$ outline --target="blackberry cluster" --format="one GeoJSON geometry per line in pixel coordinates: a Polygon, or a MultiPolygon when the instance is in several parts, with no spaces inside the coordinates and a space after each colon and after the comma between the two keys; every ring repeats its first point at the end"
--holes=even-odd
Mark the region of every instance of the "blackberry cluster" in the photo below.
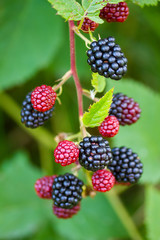
{"type": "Polygon", "coordinates": [[[25,99],[22,104],[23,106],[22,110],[21,111],[21,122],[25,124],[26,127],[31,128],[36,128],[43,125],[45,121],[52,117],[52,113],[54,109],[54,107],[53,107],[49,110],[43,113],[38,111],[33,108],[31,101],[31,93],[32,92],[28,93],[25,99]]]}
{"type": "Polygon", "coordinates": [[[111,164],[108,167],[115,177],[118,182],[123,182],[136,183],[139,179],[141,176],[143,172],[143,165],[138,157],[139,156],[135,153],[129,148],[124,147],[118,148],[118,147],[112,149],[113,160],[111,164]]]}
{"type": "Polygon", "coordinates": [[[107,4],[100,12],[100,18],[104,19],[108,22],[124,22],[127,18],[129,14],[129,9],[126,2],[120,2],[117,4],[113,4],[107,3],[107,4]]]}
{"type": "Polygon", "coordinates": [[[67,173],[63,175],[60,175],[54,179],[53,185],[52,188],[53,188],[52,197],[54,201],[54,205],[61,208],[70,209],[77,205],[82,198],[82,190],[83,182],[75,176],[73,174],[67,173]]]}
{"type": "Polygon", "coordinates": [[[122,77],[127,71],[127,58],[125,58],[124,53],[121,52],[121,50],[120,46],[115,43],[115,38],[113,37],[108,37],[108,38],[97,40],[99,41],[94,41],[90,44],[91,50],[90,48],[87,52],[88,60],[87,60],[89,65],[91,65],[91,68],[92,72],[98,72],[98,74],[102,75],[107,78],[111,77],[109,78],[116,80],[120,80],[122,77]]]}
{"type": "Polygon", "coordinates": [[[80,204],[77,205],[73,207],[74,208],[68,209],[60,208],[54,205],[53,206],[53,212],[58,218],[65,219],[71,218],[79,212],[80,208],[80,204]]]}
{"type": "Polygon", "coordinates": [[[130,125],[136,122],[140,117],[141,110],[138,103],[134,101],[134,99],[127,96],[121,93],[114,94],[111,106],[109,113],[111,115],[115,116],[118,120],[120,124],[120,125],[124,126],[125,125],[130,125]]]}
{"type": "Polygon", "coordinates": [[[118,119],[114,116],[107,116],[105,119],[98,128],[99,129],[99,133],[104,137],[113,137],[118,133],[119,129],[119,123],[118,119]]]}
{"type": "Polygon", "coordinates": [[[95,171],[103,169],[109,164],[112,162],[112,156],[108,141],[99,136],[93,136],[89,137],[85,137],[81,143],[80,141],[79,147],[80,145],[79,154],[79,162],[81,165],[82,166],[88,170],[95,171]]]}
{"type": "MultiPolygon", "coordinates": [[[[81,27],[81,30],[84,32],[88,33],[90,29],[91,33],[92,32],[96,31],[95,30],[99,25],[99,24],[93,21],[88,18],[85,18],[81,27]]],[[[78,24],[79,26],[80,22],[79,20],[77,24],[78,24]]]]}
{"type": "Polygon", "coordinates": [[[114,186],[115,182],[115,178],[111,172],[104,169],[103,170],[99,170],[93,174],[92,179],[92,183],[94,190],[101,192],[103,192],[110,191],[113,186],[114,186]]]}

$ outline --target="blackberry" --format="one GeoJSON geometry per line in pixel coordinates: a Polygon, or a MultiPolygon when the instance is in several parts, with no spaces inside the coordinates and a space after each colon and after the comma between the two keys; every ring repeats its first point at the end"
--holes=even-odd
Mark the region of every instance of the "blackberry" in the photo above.
{"type": "Polygon", "coordinates": [[[94,190],[101,192],[103,192],[110,191],[113,186],[114,186],[115,182],[115,178],[111,172],[104,169],[103,170],[99,170],[93,174],[92,179],[92,183],[94,190]]]}
{"type": "Polygon", "coordinates": [[[75,176],[73,174],[67,173],[59,176],[54,179],[54,180],[52,188],[53,188],[52,197],[54,201],[54,205],[61,208],[70,209],[77,205],[82,198],[82,190],[83,182],[75,176]]]}
{"type": "Polygon", "coordinates": [[[59,142],[58,145],[54,151],[55,162],[61,164],[61,166],[66,166],[77,161],[79,156],[79,150],[75,144],[74,142],[66,140],[59,142]]]}
{"type": "Polygon", "coordinates": [[[66,219],[71,218],[79,212],[80,208],[80,204],[77,205],[73,207],[74,208],[68,209],[60,208],[54,205],[53,206],[53,213],[59,218],[66,219]]]}
{"type": "Polygon", "coordinates": [[[134,99],[127,96],[121,93],[115,93],[117,94],[113,95],[113,98],[111,106],[109,113],[111,115],[115,116],[118,120],[120,124],[120,125],[124,126],[125,125],[130,125],[136,122],[140,117],[141,110],[138,103],[134,101],[134,99]]]}
{"type": "Polygon", "coordinates": [[[33,106],[34,109],[40,112],[45,112],[51,109],[55,103],[56,99],[56,93],[52,88],[51,86],[42,85],[35,88],[31,95],[31,102],[33,106]]]}
{"type": "Polygon", "coordinates": [[[120,2],[117,4],[113,4],[107,3],[107,4],[100,12],[100,18],[104,19],[108,22],[124,22],[127,18],[129,14],[129,9],[126,2],[120,2]]]}
{"type": "Polygon", "coordinates": [[[111,164],[108,167],[115,177],[118,182],[131,183],[136,183],[139,179],[141,176],[143,172],[143,165],[140,160],[137,154],[133,152],[130,148],[122,147],[118,148],[118,147],[112,149],[113,160],[111,164]]]}
{"type": "Polygon", "coordinates": [[[79,162],[81,165],[82,166],[88,170],[95,171],[103,169],[109,164],[112,162],[112,156],[108,141],[104,139],[100,136],[92,136],[90,137],[85,137],[81,143],[80,141],[79,158],[79,162]]]}
{"type": "MultiPolygon", "coordinates": [[[[81,27],[81,30],[84,32],[88,33],[90,29],[91,33],[92,32],[96,31],[95,30],[99,25],[99,24],[93,21],[88,18],[85,18],[81,27]]],[[[78,21],[77,23],[79,26],[80,22],[80,21],[78,21]]]]}
{"type": "Polygon", "coordinates": [[[119,129],[119,123],[118,119],[114,116],[107,116],[105,119],[98,128],[99,129],[99,133],[104,137],[113,137],[118,133],[119,129]]]}
{"type": "Polygon", "coordinates": [[[21,122],[25,124],[26,127],[31,128],[36,128],[43,125],[45,121],[52,117],[52,113],[54,109],[54,107],[53,107],[49,110],[43,113],[38,111],[33,108],[31,101],[31,93],[32,92],[28,93],[24,101],[23,102],[23,107],[21,111],[21,122]]]}
{"type": "Polygon", "coordinates": [[[52,175],[54,176],[46,176],[39,179],[37,179],[37,180],[34,187],[35,187],[35,190],[37,194],[40,198],[48,199],[52,199],[52,188],[53,182],[56,177],[56,175],[52,175]]]}
{"type": "Polygon", "coordinates": [[[109,78],[116,80],[120,80],[122,77],[127,71],[127,60],[121,50],[120,46],[115,43],[115,38],[113,37],[108,37],[108,38],[97,40],[99,41],[93,41],[90,45],[91,48],[87,51],[88,60],[87,61],[90,66],[91,64],[91,68],[92,72],[98,72],[98,74],[102,75],[107,78],[111,77],[109,78]]]}

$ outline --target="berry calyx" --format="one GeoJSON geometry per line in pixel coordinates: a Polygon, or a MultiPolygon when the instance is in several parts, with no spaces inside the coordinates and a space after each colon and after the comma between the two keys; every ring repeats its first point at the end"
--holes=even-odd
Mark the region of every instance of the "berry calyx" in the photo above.
{"type": "Polygon", "coordinates": [[[31,128],[36,128],[43,125],[45,121],[52,117],[52,113],[54,109],[54,106],[49,110],[45,112],[39,112],[33,108],[31,101],[31,93],[28,93],[24,101],[23,102],[23,107],[21,111],[21,122],[25,124],[26,127],[31,128]]]}
{"type": "MultiPolygon", "coordinates": [[[[85,18],[81,27],[81,30],[84,32],[89,33],[89,31],[94,32],[95,30],[99,25],[99,24],[93,21],[88,18],[85,18]]],[[[81,21],[79,21],[78,22],[77,21],[78,27],[81,21]]]]}
{"type": "Polygon", "coordinates": [[[53,204],[53,212],[58,218],[65,219],[71,218],[79,212],[80,208],[80,204],[77,205],[70,209],[66,209],[58,207],[53,204]]]}
{"type": "Polygon", "coordinates": [[[36,87],[34,91],[32,92],[31,96],[31,100],[34,109],[40,112],[45,112],[51,109],[55,103],[56,97],[56,93],[52,88],[51,86],[41,85],[43,86],[40,86],[36,87]]]}
{"type": "Polygon", "coordinates": [[[113,98],[111,106],[109,113],[111,115],[115,116],[118,120],[120,125],[124,126],[125,125],[130,125],[136,122],[140,117],[141,110],[138,103],[133,100],[135,99],[131,98],[130,98],[122,93],[115,93],[117,94],[113,95],[113,98]]]}
{"type": "Polygon", "coordinates": [[[77,146],[76,147],[75,143],[67,140],[66,140],[59,142],[59,143],[55,150],[54,151],[55,162],[61,164],[61,166],[66,166],[77,161],[75,160],[78,160],[79,154],[79,150],[77,146]]]}
{"type": "Polygon", "coordinates": [[[105,119],[98,128],[99,129],[99,133],[104,137],[113,137],[118,133],[119,129],[119,122],[115,116],[107,116],[105,119]]]}
{"type": "Polygon", "coordinates": [[[139,158],[137,154],[132,151],[132,149],[124,147],[120,147],[120,148],[117,147],[112,149],[113,160],[111,164],[108,167],[115,177],[117,182],[132,183],[136,183],[139,179],[141,176],[143,172],[143,165],[139,158]]]}
{"type": "Polygon", "coordinates": [[[93,136],[89,137],[86,137],[82,139],[84,140],[80,142],[79,147],[80,145],[79,161],[80,165],[87,169],[87,170],[96,171],[102,169],[104,169],[108,164],[112,162],[112,156],[108,141],[104,139],[100,136],[93,136]]]}
{"type": "Polygon", "coordinates": [[[92,179],[92,183],[94,190],[101,192],[103,192],[110,191],[113,186],[114,186],[115,182],[115,178],[113,174],[111,172],[104,169],[103,170],[99,170],[93,174],[92,179]]]}
{"type": "Polygon", "coordinates": [[[100,14],[100,18],[104,19],[108,22],[124,22],[127,18],[129,14],[129,9],[126,2],[120,2],[117,4],[111,4],[107,3],[107,4],[102,10],[101,8],[100,14]]]}
{"type": "Polygon", "coordinates": [[[115,43],[115,38],[113,37],[108,37],[108,38],[97,40],[99,41],[93,41],[90,45],[91,48],[87,51],[88,60],[87,61],[88,63],[91,67],[92,72],[98,72],[98,74],[103,76],[107,78],[110,78],[115,80],[119,80],[124,76],[127,71],[127,60],[121,50],[120,46],[115,43]]]}
{"type": "Polygon", "coordinates": [[[54,175],[52,176],[46,176],[41,178],[37,180],[34,187],[35,187],[35,190],[37,194],[40,198],[48,199],[52,199],[52,187],[54,179],[58,176],[54,175]]]}
{"type": "Polygon", "coordinates": [[[54,201],[54,205],[61,208],[70,209],[77,205],[80,201],[82,198],[82,190],[83,182],[78,178],[72,174],[68,173],[65,174],[59,176],[54,179],[54,180],[52,188],[53,190],[52,194],[52,198],[54,201]]]}

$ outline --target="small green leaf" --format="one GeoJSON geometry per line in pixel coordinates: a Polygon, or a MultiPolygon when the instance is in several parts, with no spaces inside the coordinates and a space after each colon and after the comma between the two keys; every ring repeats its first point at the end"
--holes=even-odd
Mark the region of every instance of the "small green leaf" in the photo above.
{"type": "Polygon", "coordinates": [[[160,238],[160,230],[158,218],[158,212],[157,212],[159,208],[160,198],[160,191],[159,191],[155,188],[152,186],[147,186],[146,189],[146,196],[145,213],[146,217],[147,233],[148,239],[157,240],[159,240],[160,238]]]}
{"type": "Polygon", "coordinates": [[[145,5],[149,5],[156,6],[158,4],[159,0],[132,0],[132,2],[136,4],[141,6],[142,7],[145,5]]]}
{"type": "Polygon", "coordinates": [[[58,14],[60,15],[67,20],[81,20],[84,14],[84,11],[82,7],[79,3],[74,0],[48,0],[52,5],[52,7],[56,9],[58,14]]]}
{"type": "Polygon", "coordinates": [[[88,112],[84,113],[83,118],[83,122],[86,127],[95,127],[100,125],[107,116],[112,102],[113,90],[113,88],[107,92],[99,101],[93,104],[90,108],[88,112]]]}
{"type": "Polygon", "coordinates": [[[92,77],[91,83],[93,87],[94,87],[97,92],[103,92],[104,88],[105,88],[106,82],[104,77],[99,75],[98,73],[94,73],[93,72],[92,77]]]}

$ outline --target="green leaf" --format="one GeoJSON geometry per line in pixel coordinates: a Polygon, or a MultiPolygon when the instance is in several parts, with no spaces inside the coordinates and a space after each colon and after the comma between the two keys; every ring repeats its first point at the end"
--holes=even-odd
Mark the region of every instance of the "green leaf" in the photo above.
{"type": "MultiPolygon", "coordinates": [[[[160,134],[159,121],[159,111],[158,111],[160,104],[160,95],[144,85],[134,81],[130,79],[122,79],[121,81],[114,83],[115,89],[115,93],[122,92],[128,96],[133,98],[139,103],[142,110],[141,117],[136,123],[129,126],[120,127],[119,133],[113,138],[114,147],[118,147],[123,146],[131,147],[139,156],[144,166],[144,171],[142,177],[140,181],[144,183],[155,183],[160,181],[160,175],[159,171],[160,167],[160,162],[159,158],[160,154],[159,139],[160,134]]],[[[108,86],[110,89],[113,85],[112,81],[108,82],[108,86]]]]}
{"type": "Polygon", "coordinates": [[[160,239],[160,235],[159,218],[159,211],[160,195],[160,191],[159,191],[152,186],[147,186],[146,189],[146,200],[145,209],[146,221],[147,229],[146,227],[148,238],[148,239],[157,240],[159,240],[160,239]]]}
{"type": "Polygon", "coordinates": [[[84,11],[82,7],[79,3],[74,0],[48,0],[52,5],[52,7],[56,9],[58,14],[60,15],[67,20],[80,20],[82,17],[84,13],[84,11]]]}
{"type": "Polygon", "coordinates": [[[158,4],[159,0],[132,0],[132,2],[141,6],[142,7],[145,5],[150,5],[154,6],[158,4]]]}
{"type": "Polygon", "coordinates": [[[0,89],[5,89],[26,82],[31,77],[38,71],[43,68],[47,66],[50,61],[54,58],[61,44],[62,36],[62,28],[63,24],[61,19],[55,15],[49,4],[43,0],[36,0],[32,1],[28,0],[23,1],[19,0],[1,0],[1,9],[3,9],[3,13],[0,18],[1,25],[0,38],[0,89]]]}
{"type": "Polygon", "coordinates": [[[127,237],[127,233],[123,225],[120,221],[109,202],[104,196],[103,194],[98,193],[95,198],[87,197],[81,201],[81,210],[77,215],[72,218],[65,221],[60,219],[56,222],[54,221],[55,217],[52,218],[53,224],[58,232],[66,239],[75,240],[75,239],[80,240],[103,240],[117,238],[119,239],[127,237]],[[114,230],[116,225],[116,231],[114,230]]]}
{"type": "Polygon", "coordinates": [[[99,75],[98,73],[94,73],[93,72],[92,77],[91,83],[93,87],[94,87],[97,92],[103,92],[104,88],[105,88],[106,82],[104,77],[99,75]]]}
{"type": "Polygon", "coordinates": [[[113,89],[113,88],[105,94],[99,101],[93,104],[90,108],[88,112],[84,113],[83,118],[83,122],[86,127],[95,127],[100,125],[107,116],[110,108],[111,102],[112,104],[113,89]]]}
{"type": "Polygon", "coordinates": [[[111,3],[117,3],[121,1],[122,0],[114,0],[116,1],[112,0],[108,1],[109,0],[82,0],[82,5],[84,9],[85,13],[84,11],[84,17],[86,16],[90,19],[98,23],[103,23],[102,19],[100,19],[99,15],[100,11],[108,2],[111,3]]]}
{"type": "Polygon", "coordinates": [[[29,164],[27,155],[23,152],[19,152],[9,159],[10,160],[5,161],[0,170],[0,187],[1,191],[0,212],[0,239],[18,239],[33,233],[37,231],[37,230],[46,218],[44,202],[36,196],[34,189],[35,180],[41,176],[38,170],[29,164]]]}

